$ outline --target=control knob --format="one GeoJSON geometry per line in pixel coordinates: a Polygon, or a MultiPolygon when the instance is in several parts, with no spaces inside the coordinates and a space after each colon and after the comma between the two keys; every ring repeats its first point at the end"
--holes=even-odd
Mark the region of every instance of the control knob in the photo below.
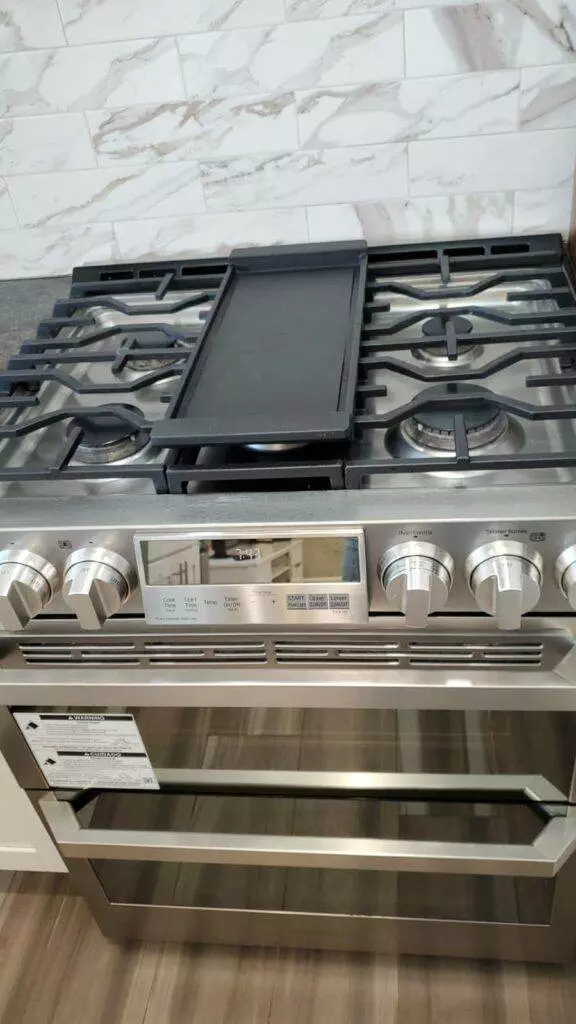
{"type": "Polygon", "coordinates": [[[448,597],[452,583],[454,565],[453,560],[447,552],[433,544],[419,541],[411,541],[393,546],[385,552],[380,564],[381,583],[389,603],[404,613],[407,627],[419,628],[424,627],[430,614],[442,608],[448,597]]]}
{"type": "Polygon", "coordinates": [[[576,546],[571,546],[563,551],[559,556],[556,562],[556,577],[558,585],[572,608],[576,611],[576,546]]]}
{"type": "Polygon", "coordinates": [[[28,549],[20,548],[9,548],[0,552],[0,624],[5,631],[19,631],[25,628],[29,621],[43,610],[57,591],[59,584],[59,574],[54,565],[42,556],[28,549]]]}
{"type": "Polygon", "coordinates": [[[471,590],[480,609],[496,618],[499,629],[512,630],[520,628],[522,615],[534,608],[540,597],[543,566],[542,556],[519,541],[500,540],[486,544],[473,551],[466,560],[465,569],[471,590]]]}
{"type": "Polygon", "coordinates": [[[66,562],[64,575],[63,598],[75,614],[82,628],[88,630],[100,630],[107,618],[118,612],[130,595],[136,583],[136,572],[130,563],[122,556],[106,548],[91,546],[73,552],[66,562]]]}

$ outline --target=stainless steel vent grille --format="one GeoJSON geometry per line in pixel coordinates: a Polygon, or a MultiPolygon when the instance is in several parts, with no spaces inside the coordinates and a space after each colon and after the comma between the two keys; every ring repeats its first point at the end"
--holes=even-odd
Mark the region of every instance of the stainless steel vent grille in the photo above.
{"type": "Polygon", "coordinates": [[[277,663],[303,664],[318,663],[326,664],[373,663],[389,666],[400,666],[400,643],[395,641],[347,640],[340,642],[321,642],[323,641],[303,640],[278,641],[274,646],[277,663]]]}
{"type": "Polygon", "coordinates": [[[19,650],[26,664],[72,667],[82,664],[95,668],[99,667],[124,666],[150,667],[156,665],[179,667],[201,664],[256,664],[267,663],[266,644],[240,638],[230,642],[223,642],[219,640],[191,642],[187,637],[150,640],[139,638],[133,641],[93,642],[64,641],[52,642],[36,640],[18,643],[19,650]]]}
{"type": "Polygon", "coordinates": [[[265,643],[239,639],[233,642],[191,642],[184,639],[180,641],[157,641],[145,642],[143,646],[147,662],[152,665],[157,664],[179,666],[188,664],[207,663],[238,663],[259,664],[268,661],[265,643]]]}
{"type": "Polygon", "coordinates": [[[397,640],[387,640],[347,639],[343,642],[303,640],[278,641],[275,645],[276,660],[280,664],[301,664],[320,663],[324,665],[363,664],[368,663],[385,667],[472,667],[476,665],[491,665],[497,667],[542,667],[544,644],[538,639],[517,642],[490,640],[443,638],[423,641],[409,640],[404,637],[397,640]]]}
{"type": "Polygon", "coordinates": [[[468,668],[481,667],[533,669],[553,669],[571,647],[571,636],[561,631],[511,633],[477,632],[428,632],[418,635],[411,631],[372,631],[283,634],[229,633],[163,634],[142,629],[97,635],[84,635],[56,630],[52,624],[49,633],[7,637],[1,659],[2,668],[21,666],[75,668],[82,664],[91,668],[119,666],[144,668],[163,667],[265,666],[273,670],[275,666],[323,666],[407,669],[468,668]]]}
{"type": "Polygon", "coordinates": [[[543,643],[536,641],[514,643],[504,642],[495,642],[429,643],[413,641],[408,646],[407,659],[410,665],[430,665],[434,666],[488,664],[495,666],[520,667],[528,665],[541,667],[544,649],[543,643]]]}
{"type": "Polygon", "coordinates": [[[83,664],[93,667],[110,667],[116,665],[139,665],[139,658],[133,642],[109,642],[104,644],[88,642],[84,643],[68,643],[64,641],[32,641],[20,642],[18,646],[24,660],[28,665],[71,666],[83,664]]]}

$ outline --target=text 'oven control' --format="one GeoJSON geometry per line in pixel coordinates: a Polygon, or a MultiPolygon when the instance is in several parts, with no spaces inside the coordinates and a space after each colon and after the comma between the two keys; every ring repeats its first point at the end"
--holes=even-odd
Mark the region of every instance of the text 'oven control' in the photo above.
{"type": "Polygon", "coordinates": [[[512,630],[520,628],[522,615],[534,608],[540,598],[543,566],[542,558],[539,553],[516,541],[501,540],[486,544],[472,552],[466,561],[465,569],[470,588],[480,609],[495,617],[499,629],[512,630]]]}
{"type": "Polygon", "coordinates": [[[0,626],[7,631],[19,631],[25,628],[29,621],[43,610],[58,590],[60,581],[59,574],[55,566],[41,555],[24,548],[9,548],[0,552],[0,626]]]}
{"type": "Polygon", "coordinates": [[[426,542],[413,541],[396,545],[385,552],[380,564],[381,582],[388,602],[395,608],[404,613],[407,627],[418,628],[424,627],[430,614],[441,609],[447,600],[452,583],[454,565],[453,560],[449,554],[437,546],[426,542]]]}
{"type": "Polygon", "coordinates": [[[558,585],[572,608],[576,611],[576,546],[571,546],[563,551],[559,556],[556,562],[556,577],[558,585]]]}
{"type": "Polygon", "coordinates": [[[67,560],[64,574],[63,597],[65,601],[75,614],[81,627],[87,630],[100,630],[108,618],[119,611],[136,585],[136,572],[130,563],[122,556],[105,548],[88,546],[73,553],[67,560]]]}

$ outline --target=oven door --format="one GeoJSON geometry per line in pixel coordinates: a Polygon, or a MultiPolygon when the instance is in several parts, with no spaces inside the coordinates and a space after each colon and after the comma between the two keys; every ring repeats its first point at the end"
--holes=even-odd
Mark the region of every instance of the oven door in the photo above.
{"type": "MultiPolygon", "coordinates": [[[[104,930],[112,937],[275,945],[559,961],[573,956],[576,899],[576,824],[572,777],[576,737],[576,712],[423,708],[204,708],[127,705],[122,709],[134,715],[161,788],[153,792],[86,790],[77,792],[36,789],[37,803],[72,874],[104,930]]],[[[66,711],[87,711],[86,705],[67,705],[66,711]]]]}
{"type": "Polygon", "coordinates": [[[340,772],[204,770],[159,771],[161,791],[153,793],[82,792],[42,794],[38,804],[72,873],[105,932],[115,939],[134,938],[348,949],[557,961],[572,957],[573,941],[576,826],[563,794],[543,777],[340,772]]]}

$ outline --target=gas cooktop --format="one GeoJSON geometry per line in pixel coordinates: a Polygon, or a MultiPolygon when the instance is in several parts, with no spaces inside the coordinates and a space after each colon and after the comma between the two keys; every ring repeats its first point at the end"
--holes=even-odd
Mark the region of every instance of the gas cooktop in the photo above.
{"type": "Polygon", "coordinates": [[[558,234],[367,249],[361,241],[234,251],[229,258],[84,267],[75,269],[69,297],[61,301],[0,375],[0,486],[2,494],[79,494],[302,490],[396,486],[464,487],[533,481],[541,483],[576,481],[576,295],[569,258],[558,234]]]}

